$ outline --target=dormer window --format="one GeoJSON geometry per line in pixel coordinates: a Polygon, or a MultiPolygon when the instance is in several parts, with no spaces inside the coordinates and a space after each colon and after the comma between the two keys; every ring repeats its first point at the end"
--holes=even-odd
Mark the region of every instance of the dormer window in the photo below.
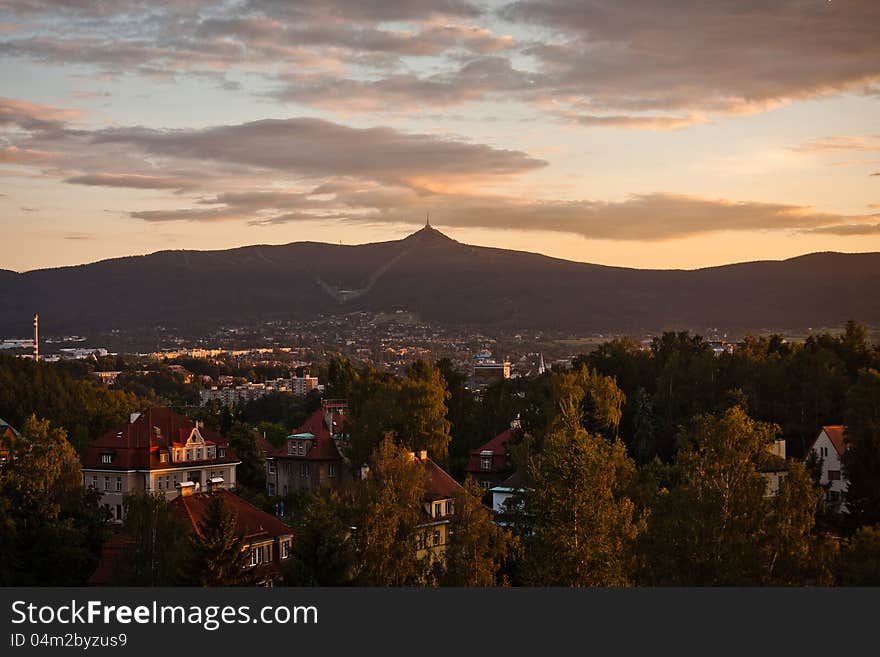
{"type": "Polygon", "coordinates": [[[439,517],[443,515],[442,508],[442,503],[438,502],[434,504],[434,515],[435,517],[439,517]]]}
{"type": "Polygon", "coordinates": [[[102,454],[101,455],[101,463],[104,464],[108,464],[112,463],[113,459],[113,454],[111,453],[104,453],[102,454]]]}
{"type": "Polygon", "coordinates": [[[168,453],[163,451],[164,452],[160,452],[160,463],[167,463],[169,458],[169,454],[168,453]]]}
{"type": "Polygon", "coordinates": [[[217,448],[218,456],[219,458],[223,458],[226,457],[226,448],[224,447],[219,447],[217,448]]]}
{"type": "Polygon", "coordinates": [[[493,456],[493,451],[485,450],[481,452],[480,456],[481,470],[488,470],[492,468],[493,456]]]}

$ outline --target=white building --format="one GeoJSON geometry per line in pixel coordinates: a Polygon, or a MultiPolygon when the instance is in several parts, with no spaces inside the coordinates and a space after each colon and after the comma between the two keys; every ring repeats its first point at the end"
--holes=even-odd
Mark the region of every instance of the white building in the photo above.
{"type": "Polygon", "coordinates": [[[847,511],[844,501],[844,494],[848,488],[848,482],[843,475],[842,458],[847,448],[845,436],[845,427],[841,425],[823,426],[810,450],[821,463],[821,473],[820,484],[826,488],[826,501],[831,507],[843,512],[847,511]]]}

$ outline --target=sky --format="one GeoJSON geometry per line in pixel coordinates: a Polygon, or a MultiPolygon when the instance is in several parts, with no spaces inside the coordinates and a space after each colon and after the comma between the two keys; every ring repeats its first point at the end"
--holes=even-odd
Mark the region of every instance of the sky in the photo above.
{"type": "Polygon", "coordinates": [[[639,268],[693,268],[760,259],[781,259],[818,251],[880,252],[880,2],[873,0],[542,0],[475,2],[467,0],[197,0],[0,0],[0,268],[21,271],[173,249],[215,249],[306,241],[354,244],[403,238],[426,221],[461,242],[530,251],[572,260],[639,268]]]}

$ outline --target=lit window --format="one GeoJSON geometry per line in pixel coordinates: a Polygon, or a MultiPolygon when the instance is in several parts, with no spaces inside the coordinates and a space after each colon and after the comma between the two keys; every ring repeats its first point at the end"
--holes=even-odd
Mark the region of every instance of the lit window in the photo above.
{"type": "Polygon", "coordinates": [[[168,462],[168,453],[164,452],[160,452],[160,463],[164,463],[168,462]]]}
{"type": "Polygon", "coordinates": [[[442,503],[437,502],[439,503],[435,503],[434,508],[434,517],[438,517],[442,515],[442,503]]]}
{"type": "Polygon", "coordinates": [[[101,462],[107,464],[112,463],[112,454],[106,453],[101,455],[101,462]]]}
{"type": "Polygon", "coordinates": [[[285,559],[289,558],[290,554],[290,541],[283,541],[281,544],[281,559],[285,559]]]}
{"type": "Polygon", "coordinates": [[[222,458],[226,457],[226,448],[224,447],[219,447],[218,449],[217,447],[218,455],[221,459],[222,458]]]}
{"type": "Polygon", "coordinates": [[[441,535],[439,530],[435,530],[433,533],[433,545],[435,546],[439,546],[440,544],[441,539],[441,535]]]}

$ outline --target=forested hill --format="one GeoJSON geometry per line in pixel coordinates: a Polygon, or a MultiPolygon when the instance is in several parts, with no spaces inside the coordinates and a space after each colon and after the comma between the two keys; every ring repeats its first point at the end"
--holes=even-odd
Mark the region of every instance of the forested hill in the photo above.
{"type": "Polygon", "coordinates": [[[0,335],[26,334],[30,316],[39,311],[44,332],[76,332],[161,325],[186,328],[279,319],[304,319],[319,313],[408,309],[428,321],[488,328],[564,328],[581,331],[649,331],[719,327],[732,330],[798,329],[839,325],[849,318],[874,326],[880,324],[880,254],[817,253],[782,261],[761,261],[695,270],[640,270],[573,262],[525,252],[470,246],[456,241],[429,227],[401,240],[353,246],[300,242],[278,246],[253,246],[221,251],[164,251],[145,256],[112,259],[86,265],[17,273],[0,270],[0,335]]]}

